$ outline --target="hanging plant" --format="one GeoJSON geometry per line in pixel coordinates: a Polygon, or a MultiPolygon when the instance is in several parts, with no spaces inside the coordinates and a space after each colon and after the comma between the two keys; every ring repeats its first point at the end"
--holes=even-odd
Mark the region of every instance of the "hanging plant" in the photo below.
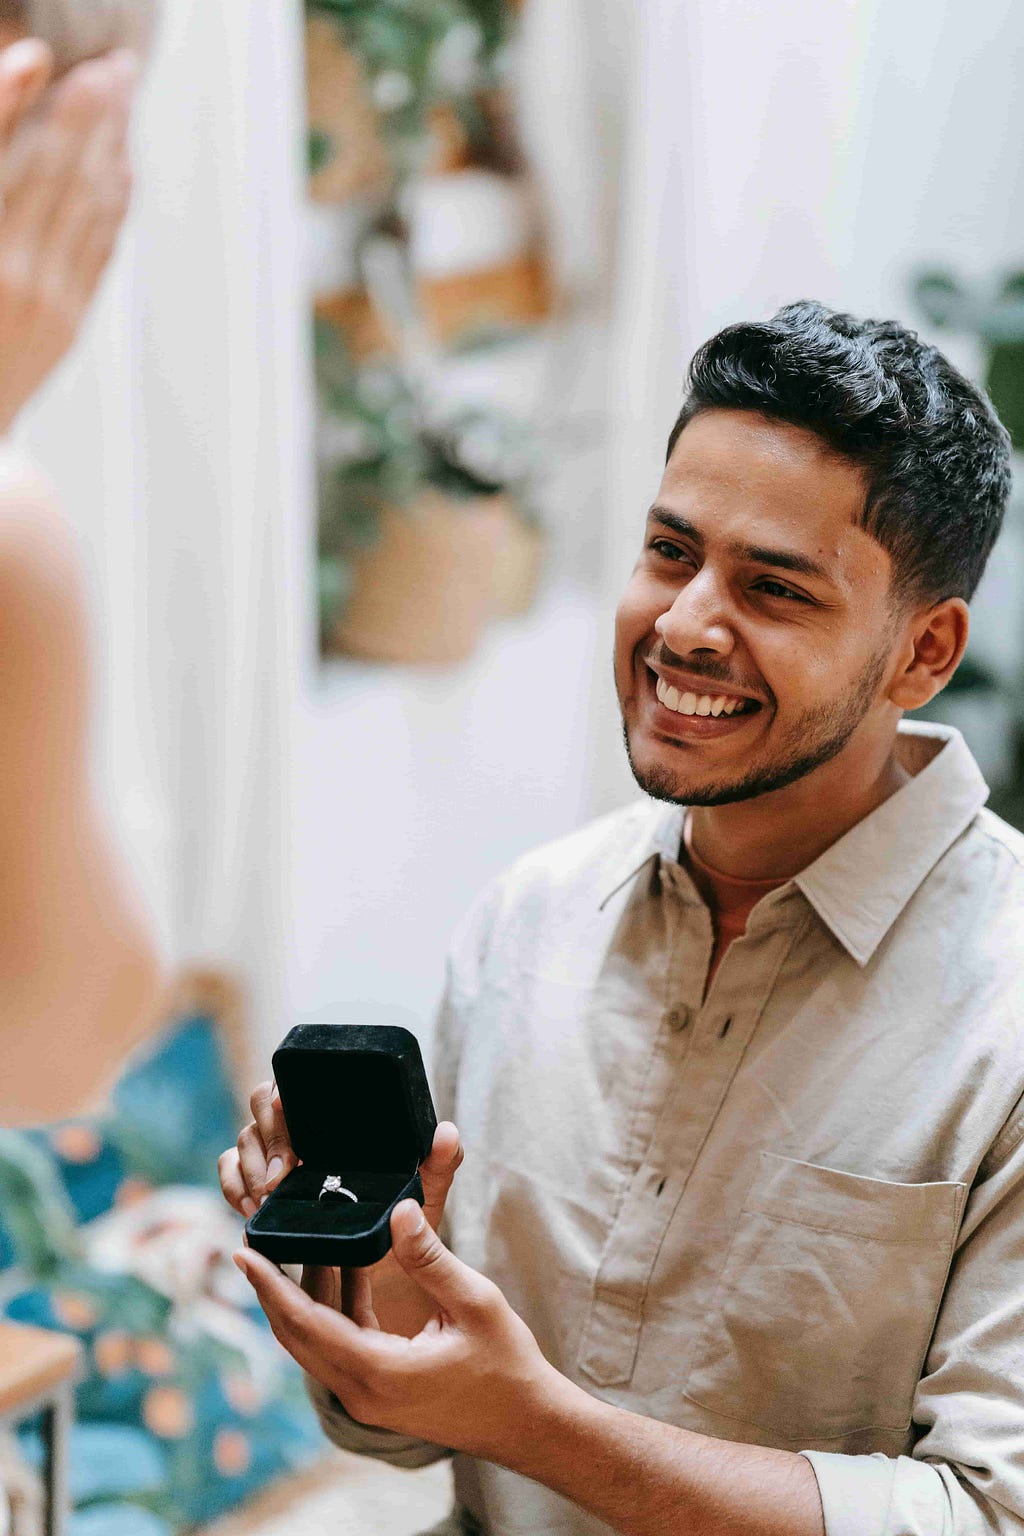
{"type": "Polygon", "coordinates": [[[353,572],[361,556],[382,538],[390,517],[421,505],[424,491],[430,492],[431,504],[476,511],[482,503],[502,499],[502,517],[507,518],[512,500],[519,508],[527,504],[536,459],[523,430],[492,412],[462,409],[441,415],[432,414],[397,364],[386,362],[355,368],[334,327],[318,321],[314,333],[320,413],[320,592],[322,633],[335,634],[355,590],[353,572]]]}
{"type": "Polygon", "coordinates": [[[975,335],[981,340],[986,354],[985,386],[998,414],[1010,434],[1015,450],[1024,451],[1024,271],[1013,271],[992,282],[966,284],[948,269],[925,269],[913,281],[913,294],[920,308],[934,326],[975,335]]]}
{"type": "Polygon", "coordinates": [[[329,206],[355,200],[367,218],[354,271],[318,293],[315,350],[319,414],[319,596],[323,649],[396,661],[452,662],[467,655],[488,617],[525,610],[536,586],[542,547],[538,521],[530,516],[539,434],[491,409],[439,409],[444,347],[536,323],[546,312],[530,246],[496,269],[432,281],[420,269],[419,229],[408,203],[409,189],[429,179],[472,190],[472,178],[518,170],[503,99],[515,15],[509,0],[307,0],[307,57],[311,115],[309,149],[314,199],[329,206]]]}
{"type": "Polygon", "coordinates": [[[480,108],[480,96],[504,78],[504,48],[508,34],[508,12],[501,0],[307,0],[307,14],[330,19],[360,67],[400,177],[420,167],[429,143],[429,115],[438,105],[451,105],[460,116],[472,141],[486,137],[486,119],[480,108]]]}

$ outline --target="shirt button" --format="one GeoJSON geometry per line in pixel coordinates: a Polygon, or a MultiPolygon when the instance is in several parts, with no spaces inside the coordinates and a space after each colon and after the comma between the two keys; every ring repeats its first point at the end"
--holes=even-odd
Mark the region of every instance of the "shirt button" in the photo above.
{"type": "Polygon", "coordinates": [[[666,1016],[666,1021],[672,1030],[678,1032],[686,1028],[690,1020],[690,1009],[681,1005],[670,1010],[666,1016]]]}

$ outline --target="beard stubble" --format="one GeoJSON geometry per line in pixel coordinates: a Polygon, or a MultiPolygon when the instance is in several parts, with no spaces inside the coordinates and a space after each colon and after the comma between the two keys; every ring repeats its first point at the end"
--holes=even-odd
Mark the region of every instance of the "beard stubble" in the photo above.
{"type": "Polygon", "coordinates": [[[889,660],[889,648],[880,648],[864,667],[853,688],[840,699],[833,699],[809,708],[795,721],[768,760],[757,763],[736,779],[698,786],[688,785],[666,768],[643,769],[633,758],[627,723],[623,720],[623,737],[631,770],[639,787],[654,799],[688,806],[715,806],[750,799],[785,788],[833,759],[843,750],[871,706],[889,660]]]}

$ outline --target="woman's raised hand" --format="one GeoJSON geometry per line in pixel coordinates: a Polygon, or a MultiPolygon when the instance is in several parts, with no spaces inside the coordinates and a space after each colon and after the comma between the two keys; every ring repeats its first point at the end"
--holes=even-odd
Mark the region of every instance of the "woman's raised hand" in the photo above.
{"type": "Polygon", "coordinates": [[[50,51],[35,39],[25,39],[0,53],[0,434],[8,430],[15,417],[70,348],[113,251],[131,198],[128,127],[138,74],[136,57],[123,49],[78,65],[46,90],[50,69],[50,51]]]}

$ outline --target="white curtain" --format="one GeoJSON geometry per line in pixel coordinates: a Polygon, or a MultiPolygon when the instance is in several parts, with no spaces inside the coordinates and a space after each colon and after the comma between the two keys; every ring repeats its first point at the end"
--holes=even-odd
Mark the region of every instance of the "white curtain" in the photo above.
{"type": "Polygon", "coordinates": [[[98,776],[173,961],[212,960],[239,972],[247,986],[259,1040],[276,1042],[290,990],[286,826],[297,680],[311,661],[309,390],[300,210],[303,183],[301,9],[295,0],[164,0],[162,27],[137,121],[137,196],[130,228],[83,343],[23,424],[23,437],[54,477],[67,514],[81,531],[93,585],[100,699],[96,752],[98,776]]]}

